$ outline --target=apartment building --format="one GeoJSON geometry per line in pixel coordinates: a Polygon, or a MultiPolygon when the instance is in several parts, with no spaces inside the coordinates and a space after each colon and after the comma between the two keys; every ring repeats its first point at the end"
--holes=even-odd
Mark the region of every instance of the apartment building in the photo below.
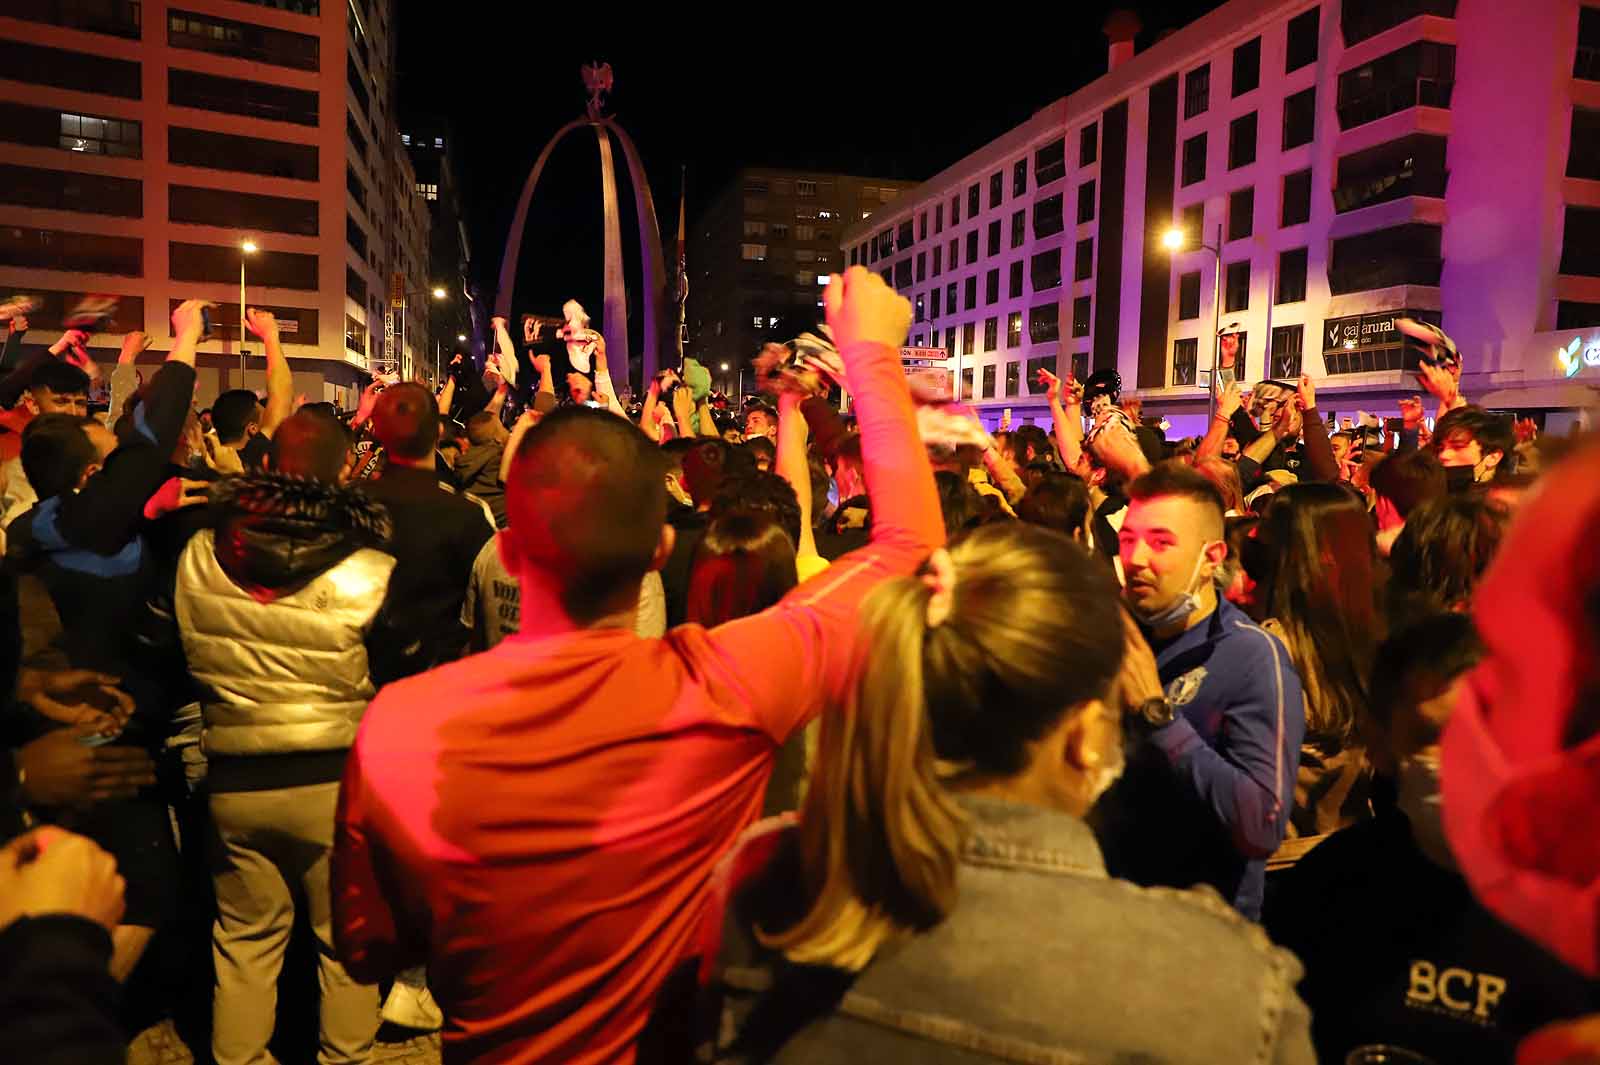
{"type": "Polygon", "coordinates": [[[720,366],[741,367],[769,340],[785,341],[820,321],[820,285],[842,266],[838,240],[849,224],[877,216],[914,182],[797,170],[752,167],[741,169],[690,227],[687,252],[690,278],[688,306],[688,352],[702,360],[722,382],[720,366]]]}
{"type": "Polygon", "coordinates": [[[428,300],[428,213],[419,203],[393,114],[394,19],[390,0],[184,0],[11,0],[0,11],[0,291],[40,297],[29,341],[43,339],[86,292],[116,296],[118,310],[91,343],[100,358],[112,361],[123,330],[144,329],[160,351],[170,345],[169,310],[185,297],[212,298],[214,334],[198,355],[201,402],[230,387],[264,385],[259,344],[238,334],[242,267],[246,301],[277,313],[300,393],[349,405],[371,371],[383,364],[405,372],[427,343],[425,306],[408,328],[392,305],[428,300]]]}
{"type": "Polygon", "coordinates": [[[845,260],[882,272],[914,305],[913,343],[946,348],[961,388],[993,424],[1007,406],[1020,418],[1046,415],[1036,369],[1083,376],[1113,366],[1148,413],[1168,417],[1175,435],[1202,432],[1217,334],[1237,333],[1244,381],[1312,375],[1323,411],[1396,414],[1399,397],[1418,391],[1392,320],[1404,314],[1442,324],[1464,353],[1466,395],[1495,409],[1543,412],[1547,430],[1564,428],[1595,402],[1600,379],[1600,6],[1578,0],[1513,5],[1451,0],[1234,0],[1136,55],[1129,20],[1113,19],[1108,73],[957,162],[841,235],[845,260]]]}

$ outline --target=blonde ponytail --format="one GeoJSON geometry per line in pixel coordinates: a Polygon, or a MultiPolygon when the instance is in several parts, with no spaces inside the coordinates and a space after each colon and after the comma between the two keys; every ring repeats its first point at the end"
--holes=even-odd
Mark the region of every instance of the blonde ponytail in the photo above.
{"type": "Polygon", "coordinates": [[[858,972],[887,941],[937,925],[953,907],[964,823],[958,807],[937,780],[924,688],[924,643],[948,635],[927,627],[928,585],[910,576],[885,582],[863,603],[857,685],[847,708],[823,715],[815,768],[798,832],[812,905],[803,920],[776,935],[757,930],[761,942],[798,964],[816,964],[858,972]]]}

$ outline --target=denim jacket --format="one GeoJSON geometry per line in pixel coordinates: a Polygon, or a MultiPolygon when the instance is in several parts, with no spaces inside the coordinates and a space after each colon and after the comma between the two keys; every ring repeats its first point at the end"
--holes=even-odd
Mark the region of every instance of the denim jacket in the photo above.
{"type": "Polygon", "coordinates": [[[1063,813],[986,798],[963,797],[971,831],[963,855],[956,908],[939,927],[888,946],[859,974],[790,963],[758,943],[752,928],[780,929],[804,914],[805,905],[793,821],[758,824],[724,863],[721,890],[714,894],[703,989],[701,1060],[724,1064],[769,1061],[784,1063],[909,1062],[930,1065],[1000,1061],[1072,1065],[1083,1063],[1314,1063],[1307,1009],[1295,993],[1301,965],[1209,889],[1148,889],[1109,878],[1092,833],[1081,821],[1063,813]]]}

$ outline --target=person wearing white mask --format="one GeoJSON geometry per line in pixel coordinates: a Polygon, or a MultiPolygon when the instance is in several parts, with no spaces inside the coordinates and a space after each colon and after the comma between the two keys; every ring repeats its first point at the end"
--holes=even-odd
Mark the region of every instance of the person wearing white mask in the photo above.
{"type": "Polygon", "coordinates": [[[823,715],[814,770],[801,815],[758,824],[724,861],[703,935],[702,984],[707,996],[698,1043],[718,1062],[914,1061],[927,1065],[1001,1061],[1311,1062],[1307,1012],[1293,991],[1301,967],[1210,892],[1152,892],[1109,877],[1084,815],[1122,770],[1123,721],[1159,698],[1154,657],[1122,610],[1110,571],[1062,533],[1021,522],[982,526],[932,555],[920,575],[887,580],[863,603],[860,680],[847,706],[823,715]],[[1196,980],[1187,958],[1206,966],[1207,980],[1196,980]]]}
{"type": "Polygon", "coordinates": [[[1142,884],[1181,887],[1209,884],[1245,916],[1258,920],[1264,893],[1265,861],[1282,843],[1289,820],[1305,722],[1301,683],[1285,645],[1218,594],[1213,578],[1227,556],[1222,498],[1212,483],[1188,466],[1166,462],[1132,482],[1129,506],[1119,533],[1118,568],[1124,583],[1124,599],[1154,651],[1164,698],[1152,699],[1133,720],[1139,740],[1129,754],[1127,773],[1096,810],[1094,823],[1111,872],[1142,884]]]}
{"type": "Polygon", "coordinates": [[[1374,800],[1375,817],[1332,834],[1285,874],[1268,906],[1264,924],[1275,942],[1293,951],[1307,969],[1300,991],[1313,1013],[1313,1040],[1321,1062],[1343,1062],[1359,1048],[1385,1045],[1437,1062],[1512,1063],[1517,1058],[1519,1041],[1542,1026],[1595,1009],[1596,991],[1590,980],[1502,922],[1474,897],[1446,837],[1441,798],[1440,730],[1459,712],[1459,679],[1481,660],[1483,647],[1467,614],[1440,612],[1396,630],[1378,649],[1362,738],[1373,763],[1391,784],[1389,801],[1374,800]]]}

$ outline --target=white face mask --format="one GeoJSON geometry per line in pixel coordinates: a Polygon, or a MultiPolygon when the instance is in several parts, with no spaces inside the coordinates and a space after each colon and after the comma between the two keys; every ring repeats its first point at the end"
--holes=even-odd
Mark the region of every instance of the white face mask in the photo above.
{"type": "Polygon", "coordinates": [[[1441,757],[1437,748],[1429,748],[1403,760],[1399,768],[1398,791],[1398,807],[1408,819],[1417,845],[1432,863],[1443,868],[1455,870],[1456,863],[1446,841],[1442,820],[1443,810],[1440,780],[1441,757]]]}
{"type": "MultiPolygon", "coordinates": [[[[1130,601],[1129,606],[1142,623],[1154,630],[1164,630],[1178,627],[1187,621],[1200,607],[1201,571],[1207,559],[1207,550],[1211,544],[1205,544],[1198,555],[1186,591],[1165,608],[1152,611],[1130,601]]],[[[1117,562],[1118,577],[1123,576],[1119,555],[1117,562]]]]}

